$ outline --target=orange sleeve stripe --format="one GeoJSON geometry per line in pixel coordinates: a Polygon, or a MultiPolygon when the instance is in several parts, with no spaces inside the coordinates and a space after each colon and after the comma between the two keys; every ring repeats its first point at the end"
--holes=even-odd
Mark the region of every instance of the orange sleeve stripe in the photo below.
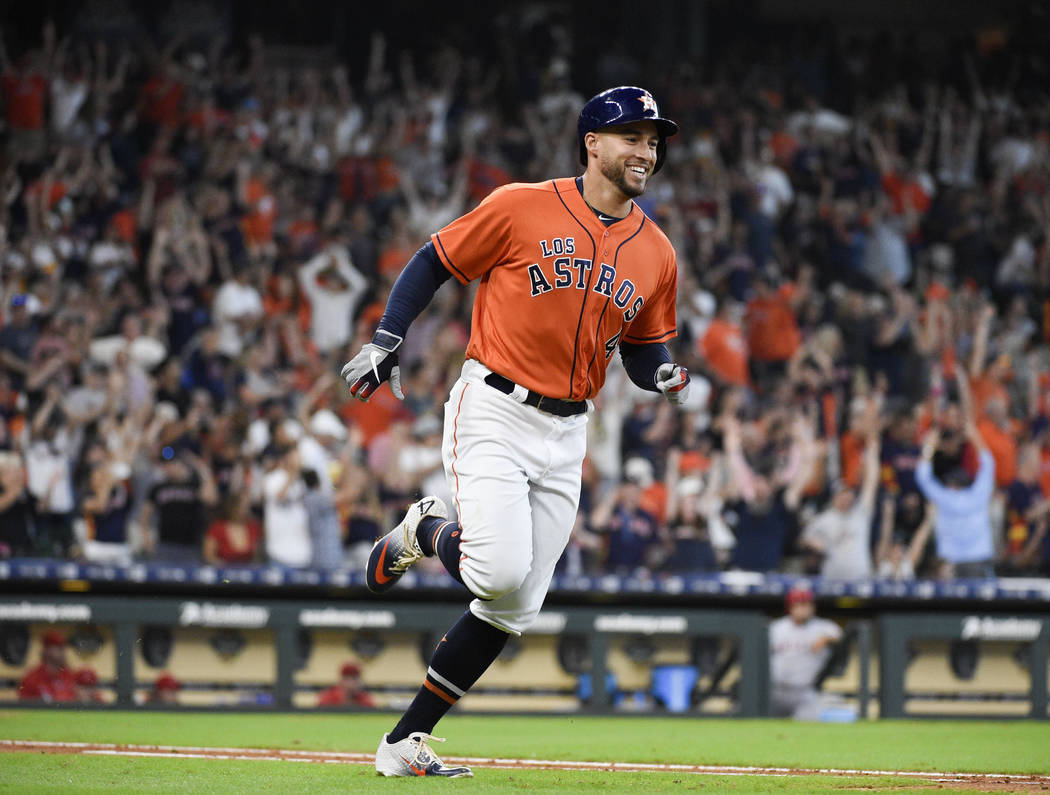
{"type": "Polygon", "coordinates": [[[439,688],[435,686],[428,680],[424,678],[423,685],[424,687],[438,696],[451,705],[455,705],[458,700],[449,695],[439,688]]]}

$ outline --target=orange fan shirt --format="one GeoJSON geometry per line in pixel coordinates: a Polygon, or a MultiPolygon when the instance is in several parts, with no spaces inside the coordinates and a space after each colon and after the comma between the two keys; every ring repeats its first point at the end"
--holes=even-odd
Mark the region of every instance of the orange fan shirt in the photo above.
{"type": "Polygon", "coordinates": [[[995,481],[997,486],[1006,487],[1016,479],[1017,469],[1017,442],[1011,434],[1001,429],[994,423],[987,419],[980,419],[977,424],[978,430],[982,438],[992,455],[995,463],[995,481]]]}
{"type": "Polygon", "coordinates": [[[931,203],[931,198],[924,188],[915,180],[903,179],[896,174],[884,174],[881,181],[884,192],[890,197],[894,213],[899,215],[904,213],[906,199],[914,209],[919,215],[927,213],[931,203]]]}
{"type": "Polygon", "coordinates": [[[183,95],[185,90],[183,84],[177,81],[170,81],[160,75],[154,75],[148,79],[141,91],[143,113],[148,120],[170,127],[177,127],[181,119],[180,107],[183,95]]]}
{"type": "Polygon", "coordinates": [[[787,299],[779,294],[773,296],[753,298],[747,305],[745,322],[748,330],[748,347],[751,358],[761,362],[777,362],[789,360],[801,344],[801,336],[794,313],[787,299]]]}
{"type": "Polygon", "coordinates": [[[44,127],[46,99],[48,83],[44,77],[36,74],[20,75],[9,72],[4,74],[0,80],[6,108],[6,118],[10,127],[20,130],[40,130],[44,127]]]}
{"type": "Polygon", "coordinates": [[[621,341],[637,344],[665,342],[676,335],[675,302],[678,270],[673,249],[665,235],[635,204],[626,217],[606,227],[585,202],[572,177],[533,184],[516,183],[498,188],[476,208],[431,236],[442,263],[463,284],[480,279],[473,307],[471,334],[465,354],[520,385],[552,398],[580,400],[595,396],[605,381],[607,363],[621,341]]]}
{"type": "Polygon", "coordinates": [[[990,400],[997,399],[1002,401],[1005,405],[1009,406],[1009,393],[1002,383],[986,375],[970,378],[970,387],[975,411],[979,417],[984,417],[986,409],[986,405],[990,400]]]}
{"type": "Polygon", "coordinates": [[[841,475],[842,480],[851,488],[855,488],[859,486],[863,469],[863,457],[866,441],[863,436],[847,429],[839,439],[841,475]]]}
{"type": "Polygon", "coordinates": [[[716,318],[710,324],[698,344],[698,349],[709,367],[719,378],[732,385],[747,386],[749,382],[748,351],[746,339],[740,327],[728,321],[716,318]]]}
{"type": "Polygon", "coordinates": [[[1043,446],[1040,450],[1040,468],[1039,483],[1044,497],[1050,497],[1050,450],[1043,446]]]}
{"type": "Polygon", "coordinates": [[[277,203],[273,194],[262,180],[254,178],[249,180],[246,186],[246,199],[250,209],[243,219],[242,230],[250,242],[258,244],[272,241],[277,214],[277,203]]]}

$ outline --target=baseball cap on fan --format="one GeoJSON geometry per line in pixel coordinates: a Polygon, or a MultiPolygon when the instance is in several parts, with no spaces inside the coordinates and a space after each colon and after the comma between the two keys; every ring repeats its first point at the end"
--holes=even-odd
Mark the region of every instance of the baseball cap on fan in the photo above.
{"type": "Polygon", "coordinates": [[[346,439],[347,435],[346,427],[332,411],[328,409],[320,409],[311,416],[309,427],[312,434],[322,436],[329,436],[339,440],[346,439]]]}
{"type": "Polygon", "coordinates": [[[10,308],[23,310],[30,315],[39,315],[44,306],[38,297],[32,293],[16,293],[10,297],[10,308]]]}
{"type": "Polygon", "coordinates": [[[652,463],[647,459],[640,456],[635,456],[630,458],[624,463],[623,474],[624,480],[632,482],[644,489],[649,487],[654,481],[654,471],[652,463]]]}
{"type": "Polygon", "coordinates": [[[13,309],[23,309],[31,315],[38,314],[42,306],[40,301],[33,293],[14,293],[10,299],[10,307],[13,309]]]}

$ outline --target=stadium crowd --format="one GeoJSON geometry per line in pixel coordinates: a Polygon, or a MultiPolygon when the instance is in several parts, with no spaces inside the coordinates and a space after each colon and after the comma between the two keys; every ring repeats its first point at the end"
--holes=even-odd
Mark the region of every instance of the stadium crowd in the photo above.
{"type": "MultiPolygon", "coordinates": [[[[412,328],[402,350],[404,404],[382,388],[368,404],[350,400],[338,368],[371,336],[393,280],[426,237],[503,183],[576,174],[575,119],[590,90],[637,80],[631,62],[604,61],[586,92],[572,80],[572,37],[554,21],[540,19],[520,40],[507,34],[502,61],[461,47],[398,51],[376,33],[362,73],[251,38],[246,47],[176,36],[152,48],[61,35],[49,22],[33,46],[7,38],[0,52],[3,132],[0,244],[0,555],[96,560],[352,567],[420,492],[449,496],[440,457],[442,403],[461,363],[469,328],[464,288],[450,280],[412,328]],[[539,40],[541,57],[519,58],[516,47],[539,40]]],[[[825,33],[758,51],[723,41],[705,64],[681,61],[645,85],[684,131],[669,147],[668,164],[639,203],[672,239],[679,261],[679,332],[672,354],[695,375],[691,404],[681,411],[631,386],[616,361],[591,417],[580,512],[562,571],[652,576],[729,569],[800,572],[848,579],[1050,574],[1050,302],[1050,101],[1036,79],[1048,67],[1046,52],[970,37],[924,62],[893,36],[844,38],[825,33]]]]}

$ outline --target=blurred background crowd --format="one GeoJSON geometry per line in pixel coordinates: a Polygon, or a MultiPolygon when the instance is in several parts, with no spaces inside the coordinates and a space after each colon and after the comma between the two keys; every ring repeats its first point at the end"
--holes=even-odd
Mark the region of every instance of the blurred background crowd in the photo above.
{"type": "Polygon", "coordinates": [[[484,23],[484,37],[438,29],[408,45],[380,31],[358,36],[356,49],[296,46],[277,31],[231,36],[209,22],[207,5],[176,3],[138,36],[112,35],[112,3],[87,3],[76,15],[0,31],[0,269],[0,556],[335,568],[354,566],[421,492],[449,496],[440,460],[442,408],[469,335],[470,290],[450,280],[413,326],[401,352],[405,403],[383,388],[367,405],[351,400],[337,371],[371,336],[399,270],[428,236],[504,183],[578,174],[574,124],[585,98],[610,85],[643,83],[684,131],[669,145],[667,165],[639,203],[672,239],[679,261],[678,335],[670,348],[695,377],[692,402],[683,412],[630,384],[616,361],[593,411],[579,515],[561,572],[656,577],[732,569],[807,573],[847,579],[1050,574],[1050,245],[1050,56],[1020,23],[945,37],[935,47],[904,34],[807,25],[731,26],[711,38],[702,58],[666,51],[655,69],[644,52],[606,52],[580,68],[580,52],[598,52],[556,4],[514,4],[484,23]]]}

